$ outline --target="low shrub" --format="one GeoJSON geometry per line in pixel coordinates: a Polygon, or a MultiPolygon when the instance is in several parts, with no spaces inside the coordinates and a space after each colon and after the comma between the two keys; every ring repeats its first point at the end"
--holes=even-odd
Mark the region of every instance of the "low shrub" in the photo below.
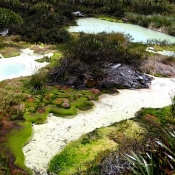
{"type": "Polygon", "coordinates": [[[36,69],[33,75],[30,76],[28,80],[24,81],[24,88],[28,90],[32,93],[36,93],[37,91],[42,90],[44,89],[47,81],[47,73],[43,71],[40,71],[36,69]]]}
{"type": "Polygon", "coordinates": [[[60,29],[56,28],[57,29],[51,29],[48,33],[49,43],[54,43],[52,44],[57,43],[63,43],[68,42],[71,38],[71,36],[68,31],[64,29],[60,29]]]}
{"type": "Polygon", "coordinates": [[[131,44],[132,37],[128,35],[125,35],[121,33],[113,33],[109,34],[105,33],[95,34],[89,34],[81,33],[79,36],[74,38],[69,42],[65,46],[66,50],[64,54],[64,58],[60,59],[58,62],[58,66],[51,70],[49,74],[49,83],[56,82],[62,83],[68,85],[72,85],[77,88],[79,88],[85,84],[84,81],[88,76],[90,80],[91,79],[103,79],[107,74],[105,71],[108,67],[114,64],[125,64],[133,66],[139,69],[143,61],[147,59],[145,52],[144,47],[139,47],[135,45],[131,44]]]}

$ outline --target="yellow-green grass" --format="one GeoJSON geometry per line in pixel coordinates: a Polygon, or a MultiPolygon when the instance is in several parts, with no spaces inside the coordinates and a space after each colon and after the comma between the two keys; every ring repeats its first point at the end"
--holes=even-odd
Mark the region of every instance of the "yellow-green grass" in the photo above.
{"type": "Polygon", "coordinates": [[[124,22],[120,19],[116,19],[118,18],[112,16],[101,14],[99,15],[95,15],[95,17],[99,19],[108,21],[113,22],[123,23],[124,22]]]}
{"type": "Polygon", "coordinates": [[[33,173],[31,171],[30,169],[26,167],[24,163],[25,159],[22,149],[22,148],[29,140],[32,134],[32,127],[31,122],[25,121],[26,122],[22,122],[18,123],[20,127],[21,128],[11,130],[7,138],[6,147],[9,148],[10,152],[14,155],[15,159],[15,160],[14,164],[20,168],[21,168],[27,172],[28,172],[29,175],[33,173]]]}
{"type": "Polygon", "coordinates": [[[107,136],[112,129],[101,128],[99,129],[94,131],[82,137],[76,141],[73,142],[66,146],[64,150],[59,154],[54,157],[51,161],[49,167],[49,171],[53,172],[60,175],[70,175],[74,173],[81,167],[81,171],[82,170],[86,169],[86,165],[88,162],[92,162],[99,153],[108,150],[112,151],[113,150],[117,149],[118,144],[108,138],[107,136]]]}
{"type": "Polygon", "coordinates": [[[0,54],[5,58],[13,57],[21,55],[20,54],[20,49],[18,48],[10,47],[6,47],[2,49],[0,49],[0,54]]]}
{"type": "Polygon", "coordinates": [[[175,51],[175,44],[166,45],[168,44],[161,46],[163,45],[155,45],[151,46],[153,47],[155,51],[161,51],[165,50],[170,51],[175,51]]]}

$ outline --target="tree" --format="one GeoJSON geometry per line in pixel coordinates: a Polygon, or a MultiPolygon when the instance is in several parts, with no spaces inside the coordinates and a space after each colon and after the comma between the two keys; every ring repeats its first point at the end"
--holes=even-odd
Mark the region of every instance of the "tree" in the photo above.
{"type": "Polygon", "coordinates": [[[0,29],[8,28],[12,26],[13,25],[19,24],[23,23],[23,21],[22,17],[17,14],[14,12],[8,9],[4,8],[0,8],[0,29]]]}

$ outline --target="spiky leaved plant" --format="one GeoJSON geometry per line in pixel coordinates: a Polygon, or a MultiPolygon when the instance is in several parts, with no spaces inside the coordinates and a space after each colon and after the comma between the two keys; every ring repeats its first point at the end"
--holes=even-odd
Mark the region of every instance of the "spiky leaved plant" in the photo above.
{"type": "Polygon", "coordinates": [[[141,175],[139,174],[146,175],[156,175],[154,174],[161,175],[165,174],[170,175],[174,173],[175,173],[175,131],[170,129],[162,129],[163,133],[163,136],[158,139],[157,138],[152,140],[151,142],[147,143],[147,149],[145,152],[137,153],[133,152],[135,151],[131,151],[130,154],[125,154],[125,156],[124,156],[128,161],[130,163],[130,167],[129,168],[132,173],[136,175],[141,175]]]}

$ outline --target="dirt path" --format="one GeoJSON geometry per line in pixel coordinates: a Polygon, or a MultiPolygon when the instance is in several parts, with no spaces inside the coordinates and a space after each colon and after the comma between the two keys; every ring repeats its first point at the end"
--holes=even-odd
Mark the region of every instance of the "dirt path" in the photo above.
{"type": "Polygon", "coordinates": [[[175,79],[165,78],[155,78],[152,82],[152,86],[148,89],[134,90],[120,90],[120,94],[116,95],[102,95],[99,101],[95,102],[95,108],[92,110],[84,112],[80,112],[75,118],[71,119],[65,119],[60,117],[50,116],[45,124],[33,126],[34,134],[32,139],[23,149],[26,159],[26,164],[29,168],[37,170],[42,175],[46,174],[47,167],[49,162],[54,155],[62,150],[67,144],[73,140],[77,139],[83,134],[90,132],[95,129],[103,126],[107,126],[115,122],[134,117],[134,114],[142,107],[161,107],[166,106],[171,104],[170,95],[175,95],[175,79]]]}

